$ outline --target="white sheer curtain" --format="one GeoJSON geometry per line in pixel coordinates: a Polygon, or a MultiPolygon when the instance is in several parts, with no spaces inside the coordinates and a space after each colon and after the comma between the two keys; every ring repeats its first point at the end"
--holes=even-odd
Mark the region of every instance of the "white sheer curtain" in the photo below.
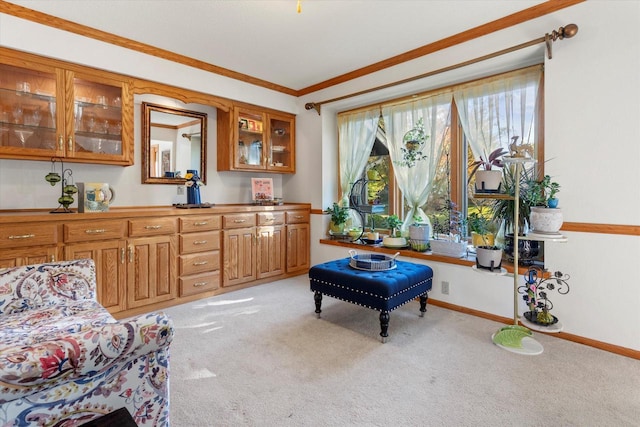
{"type": "Polygon", "coordinates": [[[486,160],[488,155],[494,150],[501,147],[508,151],[511,138],[515,136],[519,137],[518,143],[534,145],[538,137],[535,133],[535,123],[539,89],[542,73],[541,65],[497,76],[493,78],[460,86],[454,89],[454,96],[462,126],[467,139],[476,160],[481,157],[486,160]]]}
{"type": "Polygon", "coordinates": [[[373,110],[340,115],[338,117],[339,145],[340,181],[342,197],[341,206],[348,206],[348,197],[353,183],[359,179],[365,168],[373,146],[378,126],[380,111],[377,109],[373,110]]]}
{"type": "Polygon", "coordinates": [[[388,106],[382,109],[389,152],[398,186],[407,202],[409,209],[403,221],[403,230],[412,223],[414,216],[418,216],[428,223],[428,217],[421,208],[427,201],[437,170],[438,164],[443,153],[444,141],[449,132],[452,93],[447,91],[412,102],[388,106]],[[414,128],[421,118],[427,138],[425,145],[421,149],[422,153],[427,158],[416,161],[414,166],[409,167],[403,160],[403,137],[405,133],[414,128]]]}

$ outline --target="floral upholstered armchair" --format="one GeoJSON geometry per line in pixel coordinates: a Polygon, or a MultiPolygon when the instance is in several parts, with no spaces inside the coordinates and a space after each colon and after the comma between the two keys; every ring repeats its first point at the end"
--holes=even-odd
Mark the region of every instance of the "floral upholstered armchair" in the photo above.
{"type": "Polygon", "coordinates": [[[121,408],[126,408],[138,426],[169,426],[169,345],[173,336],[172,321],[161,312],[142,315],[132,319],[117,321],[96,301],[96,277],[93,259],[78,260],[23,266],[0,270],[0,426],[54,425],[61,426],[77,426],[121,408]]]}

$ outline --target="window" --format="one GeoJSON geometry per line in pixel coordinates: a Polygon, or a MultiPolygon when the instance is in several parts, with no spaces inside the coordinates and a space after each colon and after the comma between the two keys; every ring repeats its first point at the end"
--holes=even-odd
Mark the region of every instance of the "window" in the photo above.
{"type": "MultiPolygon", "coordinates": [[[[396,214],[407,224],[413,223],[413,218],[423,212],[430,221],[441,223],[451,205],[465,217],[475,212],[488,217],[491,213],[492,200],[474,198],[472,187],[474,182],[468,175],[469,165],[480,156],[485,156],[498,146],[508,150],[516,135],[519,142],[534,147],[534,158],[544,158],[540,141],[542,109],[540,100],[542,66],[535,66],[419,95],[370,108],[369,114],[358,112],[339,113],[339,122],[366,119],[370,144],[366,146],[369,157],[355,176],[368,179],[367,203],[387,205],[374,224],[378,229],[385,216],[396,214]],[[411,130],[423,126],[428,139],[416,164],[408,168],[402,157],[407,151],[402,139],[411,130]]],[[[345,146],[351,146],[353,140],[340,126],[339,139],[341,157],[345,146]]],[[[343,198],[345,188],[342,184],[343,198]]],[[[341,174],[342,183],[345,175],[341,174]]]]}

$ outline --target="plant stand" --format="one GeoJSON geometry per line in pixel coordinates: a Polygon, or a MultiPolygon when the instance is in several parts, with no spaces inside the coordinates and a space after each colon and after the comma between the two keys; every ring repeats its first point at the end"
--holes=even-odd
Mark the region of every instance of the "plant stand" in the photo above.
{"type": "MultiPolygon", "coordinates": [[[[513,326],[502,328],[492,335],[492,340],[496,345],[505,350],[515,353],[525,355],[537,355],[543,353],[543,346],[534,339],[530,330],[519,325],[518,302],[518,281],[519,251],[517,250],[519,243],[519,226],[518,222],[519,214],[520,180],[516,178],[515,182],[514,201],[514,238],[514,249],[513,258],[514,272],[513,276],[514,282],[513,287],[514,309],[513,326]]],[[[523,157],[503,157],[504,165],[513,164],[516,169],[515,176],[518,177],[522,174],[522,168],[525,163],[536,162],[532,159],[523,157]]]]}

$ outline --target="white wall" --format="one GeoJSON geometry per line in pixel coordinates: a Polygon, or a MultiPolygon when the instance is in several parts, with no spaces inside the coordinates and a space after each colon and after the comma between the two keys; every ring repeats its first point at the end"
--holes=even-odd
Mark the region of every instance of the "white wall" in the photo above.
{"type": "MultiPolygon", "coordinates": [[[[296,175],[271,175],[286,201],[311,202],[314,209],[327,208],[337,196],[335,112],[494,73],[541,59],[545,52],[542,44],[510,55],[396,87],[322,106],[322,115],[303,109],[306,102],[321,101],[435,70],[537,38],[565,24],[576,23],[580,29],[576,38],[553,43],[553,59],[545,62],[545,143],[548,172],[562,184],[560,198],[566,221],[577,222],[640,225],[640,169],[636,166],[640,158],[640,108],[638,100],[640,81],[640,2],[616,1],[590,1],[392,68],[297,99],[264,89],[27,22],[0,14],[0,45],[283,110],[296,113],[297,167],[296,175]]],[[[550,268],[570,274],[571,293],[553,298],[555,312],[569,333],[640,351],[640,266],[640,237],[571,232],[566,244],[546,244],[546,259],[550,268]]],[[[481,275],[466,267],[430,262],[435,272],[432,298],[507,317],[513,315],[513,278],[481,275]],[[450,282],[450,295],[443,295],[438,291],[441,280],[450,282]]],[[[136,105],[136,165],[127,168],[73,164],[74,175],[86,181],[108,181],[121,189],[117,205],[168,204],[176,197],[174,186],[140,185],[139,110],[136,105]]],[[[49,170],[48,163],[0,160],[0,208],[51,207],[58,194],[42,179],[49,170]]],[[[215,111],[209,111],[208,185],[202,189],[203,200],[219,203],[249,202],[249,178],[255,174],[215,171],[215,111]]],[[[317,243],[326,233],[328,217],[315,214],[312,218],[312,263],[345,256],[347,250],[317,243]]]]}
{"type": "MultiPolygon", "coordinates": [[[[301,108],[307,102],[323,101],[442,68],[535,39],[563,25],[576,22],[580,30],[575,38],[554,42],[552,60],[545,59],[545,149],[547,162],[544,169],[562,184],[559,196],[566,221],[640,226],[640,167],[640,101],[640,2],[614,1],[605,2],[589,1],[526,23],[369,76],[298,99],[301,108]],[[617,28],[615,39],[611,37],[610,28],[617,28]]],[[[636,236],[567,232],[568,242],[561,244],[546,243],[546,263],[552,271],[559,270],[570,275],[571,292],[564,296],[552,295],[554,310],[568,333],[640,351],[640,289],[639,282],[640,238],[636,236]]],[[[507,68],[542,60],[544,44],[490,61],[370,94],[322,105],[322,117],[313,112],[300,113],[299,130],[310,134],[308,152],[316,159],[322,159],[322,166],[310,162],[308,180],[314,179],[324,185],[313,188],[310,196],[314,208],[324,208],[336,199],[335,166],[336,137],[335,112],[499,72],[507,68]]],[[[430,296],[436,299],[506,317],[513,317],[513,278],[482,275],[456,265],[428,262],[434,269],[434,288],[430,296]],[[450,295],[441,295],[440,281],[450,282],[450,295]]],[[[325,236],[328,218],[315,215],[312,226],[312,263],[316,263],[348,255],[346,249],[313,243],[325,236]]]]}

